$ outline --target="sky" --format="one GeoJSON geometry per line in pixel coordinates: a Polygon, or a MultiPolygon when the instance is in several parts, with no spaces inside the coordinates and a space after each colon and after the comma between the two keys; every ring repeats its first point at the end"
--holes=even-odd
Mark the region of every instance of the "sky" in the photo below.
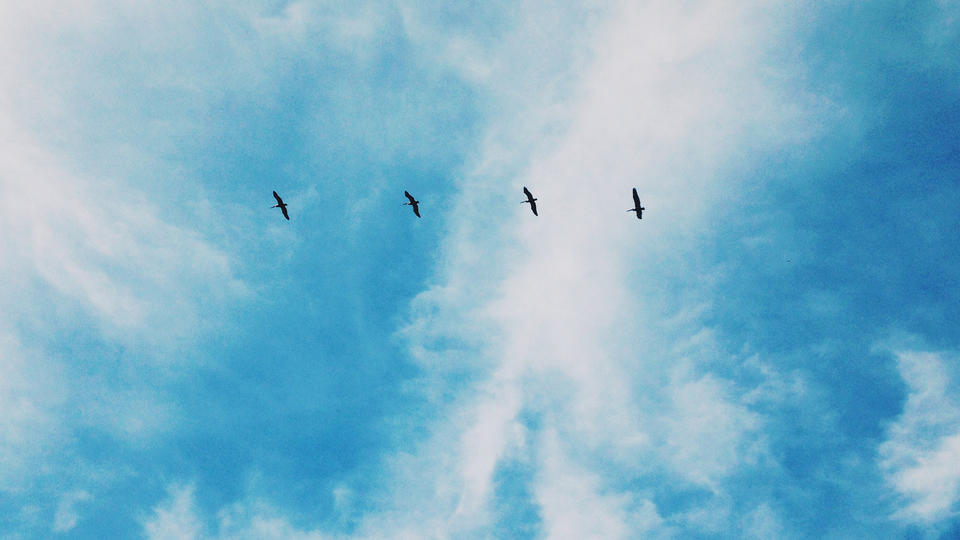
{"type": "Polygon", "coordinates": [[[447,2],[431,0],[283,1],[10,0],[0,7],[0,538],[288,539],[956,538],[960,531],[960,57],[960,5],[949,1],[608,0],[447,2]],[[635,186],[646,210],[641,221],[627,211],[635,186]],[[524,185],[538,197],[538,217],[522,203],[524,185]],[[271,206],[275,189],[289,206],[290,222],[271,206]],[[403,205],[406,189],[420,201],[421,220],[403,205]]]}

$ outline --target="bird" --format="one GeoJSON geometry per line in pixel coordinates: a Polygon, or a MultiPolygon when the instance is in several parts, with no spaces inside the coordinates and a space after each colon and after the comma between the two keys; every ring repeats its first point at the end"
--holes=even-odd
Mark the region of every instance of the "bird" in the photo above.
{"type": "Polygon", "coordinates": [[[534,198],[531,192],[524,186],[523,191],[527,198],[527,200],[521,203],[528,203],[531,205],[531,209],[534,215],[538,216],[536,201],[539,199],[534,198]]]}
{"type": "Polygon", "coordinates": [[[273,191],[273,195],[276,200],[278,204],[276,204],[270,208],[275,208],[279,207],[282,212],[284,217],[288,220],[290,219],[287,209],[287,205],[283,201],[276,191],[273,191]]]}
{"type": "Polygon", "coordinates": [[[642,213],[645,208],[641,206],[641,204],[636,188],[633,188],[633,198],[635,207],[626,211],[631,212],[637,212],[637,219],[642,219],[642,213]]]}
{"type": "Polygon", "coordinates": [[[404,203],[404,205],[409,205],[413,207],[413,211],[418,218],[421,218],[418,207],[419,201],[415,200],[415,199],[408,191],[404,191],[405,196],[409,201],[408,203],[404,203]]]}

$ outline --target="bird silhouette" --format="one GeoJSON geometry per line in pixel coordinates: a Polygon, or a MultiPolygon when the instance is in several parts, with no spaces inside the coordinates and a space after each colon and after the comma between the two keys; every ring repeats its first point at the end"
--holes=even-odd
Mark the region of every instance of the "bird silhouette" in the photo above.
{"type": "Polygon", "coordinates": [[[408,203],[404,203],[404,205],[408,205],[412,206],[414,212],[417,217],[420,218],[419,208],[418,207],[419,201],[415,200],[415,199],[409,192],[405,191],[404,193],[406,197],[409,201],[408,203]]]}
{"type": "Polygon", "coordinates": [[[284,217],[288,220],[290,219],[287,209],[287,205],[283,201],[276,191],[273,191],[273,195],[278,203],[270,208],[275,208],[279,207],[282,212],[284,217]]]}
{"type": "Polygon", "coordinates": [[[535,216],[538,216],[536,201],[539,199],[534,198],[531,192],[524,186],[523,191],[527,198],[527,200],[521,203],[529,203],[532,211],[535,216]]]}
{"type": "Polygon", "coordinates": [[[642,219],[642,213],[645,208],[641,206],[641,202],[638,195],[636,188],[633,188],[633,191],[632,191],[635,208],[629,209],[628,212],[636,212],[638,219],[642,219]]]}

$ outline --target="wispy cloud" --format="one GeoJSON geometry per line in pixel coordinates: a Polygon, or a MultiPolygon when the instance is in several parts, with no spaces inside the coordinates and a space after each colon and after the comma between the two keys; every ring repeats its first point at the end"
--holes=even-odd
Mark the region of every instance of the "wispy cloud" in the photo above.
{"type": "Polygon", "coordinates": [[[948,2],[926,1],[908,18],[894,1],[850,8],[846,3],[611,1],[453,3],[377,0],[340,5],[303,0],[215,5],[175,0],[155,7],[128,0],[42,1],[0,4],[0,371],[0,526],[25,535],[130,536],[133,522],[149,537],[234,538],[661,537],[740,534],[755,537],[852,536],[919,526],[936,529],[957,516],[960,411],[952,355],[894,348],[895,358],[868,348],[888,327],[932,327],[940,343],[956,342],[949,303],[956,262],[943,248],[955,230],[953,165],[946,128],[955,119],[956,11],[948,2]],[[391,219],[408,187],[424,201],[424,220],[391,219]],[[268,213],[271,188],[290,200],[293,222],[268,213]],[[647,209],[642,222],[626,212],[634,186],[647,209]],[[521,204],[523,185],[539,197],[539,218],[521,204]]]}
{"type": "MultiPolygon", "coordinates": [[[[531,490],[541,511],[542,529],[550,538],[595,532],[606,537],[633,537],[666,526],[669,520],[658,510],[650,480],[665,475],[677,486],[701,486],[723,501],[723,482],[732,471],[764,454],[760,420],[733,387],[711,371],[711,362],[732,359],[714,341],[702,339],[697,316],[684,325],[655,289],[671,286],[671,274],[689,275],[693,268],[674,253],[693,253],[697,228],[704,225],[704,209],[721,199],[724,190],[738,189],[734,174],[745,151],[784,144],[787,139],[762,141],[753,135],[761,124],[780,134],[796,124],[801,134],[812,131],[795,113],[807,105],[789,101],[763,66],[763,50],[775,25],[757,5],[706,3],[688,6],[656,2],[611,6],[605,24],[590,28],[591,60],[556,102],[529,103],[531,119],[543,118],[544,108],[564,125],[563,134],[542,147],[537,140],[524,141],[517,152],[536,152],[504,180],[491,180],[489,171],[517,161],[503,151],[508,146],[489,141],[476,169],[461,182],[465,193],[456,210],[437,285],[415,301],[414,319],[403,334],[431,376],[424,382],[461,388],[457,399],[434,402],[448,411],[418,453],[424,458],[396,462],[399,509],[428,496],[435,515],[403,524],[425,534],[470,534],[490,525],[495,470],[503,460],[526,447],[533,448],[531,490]],[[484,216],[479,204],[502,204],[525,184],[541,199],[541,216],[534,220],[519,204],[504,216],[484,216]],[[640,189],[650,217],[639,223],[626,214],[632,185],[640,189]],[[648,497],[640,496],[623,484],[650,486],[648,497]],[[472,239],[495,233],[496,242],[480,240],[482,253],[472,239]],[[460,362],[462,348],[471,351],[468,365],[460,362]]],[[[673,518],[687,526],[697,527],[697,517],[673,518]]]]}
{"type": "Polygon", "coordinates": [[[641,494],[610,489],[610,478],[595,470],[597,464],[585,469],[574,449],[561,444],[556,433],[549,429],[541,434],[535,496],[541,512],[544,525],[543,533],[548,538],[628,538],[638,535],[649,537],[667,536],[663,518],[658,513],[655,503],[641,494]]]}
{"type": "MultiPolygon", "coordinates": [[[[4,372],[0,402],[4,412],[0,427],[4,466],[0,478],[0,490],[12,494],[29,487],[37,504],[50,500],[53,524],[45,530],[67,532],[83,521],[81,513],[102,486],[84,476],[80,447],[92,433],[111,442],[109,447],[140,446],[173,429],[177,406],[165,393],[165,387],[196,365],[204,365],[204,356],[192,352],[203,337],[229,327],[224,308],[249,296],[249,287],[238,276],[234,255],[213,239],[219,232],[203,232],[188,221],[209,222],[199,210],[210,208],[199,189],[187,204],[178,205],[157,197],[163,189],[140,180],[178,174],[186,184],[191,178],[145,145],[133,150],[129,140],[106,133],[112,127],[84,123],[95,117],[93,99],[78,95],[109,79],[101,68],[81,75],[64,66],[71,61],[93,62],[81,54],[58,54],[56,40],[37,41],[37,36],[92,33],[112,19],[91,5],[57,4],[57,9],[31,8],[20,2],[3,5],[4,51],[16,58],[4,64],[0,95],[0,247],[0,301],[5,307],[0,317],[0,371],[4,372]],[[64,69],[42,69],[44,57],[64,69]],[[36,33],[21,31],[29,25],[36,33]],[[114,172],[105,163],[116,164],[114,172]]],[[[136,99],[118,99],[107,107],[124,107],[136,99]]],[[[130,133],[144,127],[134,118],[128,118],[130,133]]]]}
{"type": "MultiPolygon", "coordinates": [[[[131,344],[134,340],[150,348],[184,341],[205,325],[201,318],[205,301],[217,302],[244,293],[243,286],[232,274],[228,256],[206,242],[195,232],[163,221],[142,195],[118,182],[92,182],[56,167],[57,156],[35,149],[19,147],[0,165],[7,180],[3,187],[4,238],[18,250],[7,264],[11,275],[35,275],[61,298],[60,305],[76,306],[92,319],[106,336],[131,344]]],[[[29,314],[39,307],[32,297],[11,298],[29,314]]]]}
{"type": "Polygon", "coordinates": [[[166,497],[152,509],[150,515],[142,521],[144,531],[149,540],[247,539],[254,540],[321,540],[341,537],[322,534],[318,531],[305,530],[295,526],[282,514],[262,503],[246,500],[219,509],[211,523],[207,524],[199,517],[203,514],[197,506],[194,485],[176,485],[170,487],[166,497]]]}
{"type": "Polygon", "coordinates": [[[899,371],[909,391],[901,415],[888,429],[887,439],[880,447],[881,465],[886,472],[888,480],[905,501],[897,513],[899,518],[929,523],[955,514],[954,504],[960,499],[960,473],[955,465],[960,461],[960,407],[955,369],[956,357],[942,353],[903,350],[895,352],[899,371]]]}
{"type": "Polygon", "coordinates": [[[54,517],[53,532],[60,533],[68,532],[75,527],[79,519],[79,515],[76,506],[90,499],[91,495],[85,491],[80,490],[68,493],[63,495],[57,507],[54,517]]]}
{"type": "Polygon", "coordinates": [[[61,406],[67,399],[68,386],[61,367],[47,362],[40,353],[31,352],[20,344],[18,339],[7,330],[0,336],[0,408],[3,412],[0,423],[0,490],[17,492],[29,485],[30,478],[42,464],[52,458],[52,450],[59,447],[67,438],[67,428],[61,424],[61,406]]]}
{"type": "Polygon", "coordinates": [[[171,487],[169,491],[169,499],[162,502],[154,509],[152,514],[144,523],[144,531],[150,540],[171,539],[196,539],[205,537],[203,524],[197,514],[194,498],[194,488],[188,485],[171,487]]]}

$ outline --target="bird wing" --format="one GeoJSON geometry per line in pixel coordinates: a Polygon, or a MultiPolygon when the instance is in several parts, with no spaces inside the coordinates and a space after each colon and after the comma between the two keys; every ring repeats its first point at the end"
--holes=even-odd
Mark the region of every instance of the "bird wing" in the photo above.
{"type": "Polygon", "coordinates": [[[414,213],[419,219],[421,216],[419,212],[418,204],[414,204],[416,203],[412,204],[414,213]]]}
{"type": "Polygon", "coordinates": [[[282,205],[284,206],[280,206],[281,209],[284,217],[288,220],[290,219],[287,209],[286,205],[282,205]]]}
{"type": "Polygon", "coordinates": [[[641,206],[640,200],[636,189],[637,188],[633,188],[633,198],[637,209],[641,206]]]}
{"type": "Polygon", "coordinates": [[[405,191],[403,192],[410,202],[410,204],[414,204],[415,203],[415,199],[409,192],[405,191]]]}
{"type": "Polygon", "coordinates": [[[530,191],[524,186],[523,189],[524,194],[525,194],[528,199],[528,200],[532,200],[533,197],[530,191]]]}
{"type": "Polygon", "coordinates": [[[283,203],[282,199],[281,198],[277,193],[276,191],[273,191],[273,195],[278,203],[278,204],[282,205],[283,203]]]}
{"type": "Polygon", "coordinates": [[[537,215],[538,217],[536,202],[531,201],[530,203],[532,211],[536,217],[537,215]]]}

